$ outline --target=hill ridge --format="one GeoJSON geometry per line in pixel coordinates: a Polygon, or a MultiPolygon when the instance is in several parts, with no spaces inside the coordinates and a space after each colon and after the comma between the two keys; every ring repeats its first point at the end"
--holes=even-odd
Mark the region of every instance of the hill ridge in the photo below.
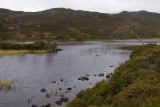
{"type": "Polygon", "coordinates": [[[29,39],[30,40],[41,38],[43,39],[46,32],[49,32],[57,36],[56,40],[68,40],[73,39],[77,40],[100,39],[126,39],[133,38],[128,34],[123,32],[119,34],[115,34],[113,35],[114,32],[127,25],[130,25],[133,31],[137,34],[142,38],[159,38],[160,34],[160,14],[158,13],[149,12],[142,10],[143,11],[138,11],[130,12],[124,11],[120,13],[114,14],[102,13],[85,11],[81,10],[74,10],[67,8],[54,8],[41,11],[37,12],[33,12],[13,11],[8,9],[4,9],[0,8],[0,39],[5,40],[9,39],[14,40],[12,39],[18,40],[22,39],[23,40],[29,39]]]}

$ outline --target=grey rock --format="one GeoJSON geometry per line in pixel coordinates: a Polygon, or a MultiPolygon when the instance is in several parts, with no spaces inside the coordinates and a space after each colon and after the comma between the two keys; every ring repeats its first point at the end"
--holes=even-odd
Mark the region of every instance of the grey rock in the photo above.
{"type": "Polygon", "coordinates": [[[50,98],[50,94],[48,93],[46,93],[46,98],[50,98]]]}
{"type": "Polygon", "coordinates": [[[51,104],[49,102],[48,104],[40,106],[41,107],[51,107],[51,104]]]}
{"type": "Polygon", "coordinates": [[[110,66],[108,67],[115,67],[112,65],[110,66]]]}
{"type": "Polygon", "coordinates": [[[62,105],[62,101],[60,100],[55,102],[57,105],[62,105]]]}
{"type": "Polygon", "coordinates": [[[85,81],[89,80],[89,78],[85,76],[84,79],[85,80],[87,80],[85,81]]]}
{"type": "Polygon", "coordinates": [[[99,73],[99,76],[104,76],[104,73],[99,73]]]}
{"type": "Polygon", "coordinates": [[[70,87],[68,88],[66,89],[68,90],[72,90],[72,88],[70,87]]]}
{"type": "Polygon", "coordinates": [[[34,104],[30,107],[38,107],[38,105],[34,104]]]}
{"type": "Polygon", "coordinates": [[[111,74],[107,74],[106,77],[106,78],[110,78],[111,76],[111,74]]]}
{"type": "Polygon", "coordinates": [[[68,102],[69,100],[69,98],[67,97],[62,97],[61,100],[63,102],[68,102]]]}
{"type": "Polygon", "coordinates": [[[52,81],[52,83],[56,83],[56,81],[52,81]]]}
{"type": "Polygon", "coordinates": [[[82,76],[79,78],[77,79],[83,81],[85,80],[87,80],[85,81],[89,80],[88,76],[82,76]]]}
{"type": "Polygon", "coordinates": [[[39,90],[42,92],[45,92],[46,90],[47,89],[43,88],[39,90]]]}
{"type": "Polygon", "coordinates": [[[91,75],[87,74],[86,77],[87,75],[87,77],[91,75]]]}

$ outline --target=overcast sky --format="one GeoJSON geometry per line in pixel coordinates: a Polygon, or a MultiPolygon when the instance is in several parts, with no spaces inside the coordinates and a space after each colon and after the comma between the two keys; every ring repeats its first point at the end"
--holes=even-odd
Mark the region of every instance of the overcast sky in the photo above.
{"type": "Polygon", "coordinates": [[[48,9],[53,8],[61,7],[74,9],[76,10],[80,10],[95,11],[105,13],[115,13],[123,11],[134,11],[145,10],[153,12],[157,12],[160,13],[160,0],[0,0],[0,8],[5,8],[13,10],[26,11],[39,11],[48,9]]]}

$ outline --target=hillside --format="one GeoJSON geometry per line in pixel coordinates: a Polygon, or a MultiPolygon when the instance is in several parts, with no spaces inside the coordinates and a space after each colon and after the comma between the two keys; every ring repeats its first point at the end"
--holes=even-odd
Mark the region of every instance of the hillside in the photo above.
{"type": "Polygon", "coordinates": [[[45,34],[45,33],[49,32],[56,36],[57,41],[58,40],[67,40],[74,39],[78,40],[89,39],[119,39],[132,38],[129,33],[123,32],[118,32],[117,34],[117,30],[121,30],[128,26],[137,34],[142,38],[156,38],[160,37],[160,14],[157,13],[153,13],[145,11],[133,12],[129,12],[125,11],[118,14],[106,14],[102,13],[92,12],[77,10],[77,11],[69,9],[59,8],[54,8],[56,9],[51,9],[43,11],[35,12],[31,12],[13,11],[6,9],[0,9],[0,39],[5,40],[9,39],[22,40],[26,40],[43,39],[45,34]]]}
{"type": "Polygon", "coordinates": [[[130,57],[130,60],[126,61],[125,63],[120,65],[114,72],[112,76],[109,81],[103,81],[97,84],[94,88],[83,91],[78,94],[76,99],[71,102],[66,106],[69,107],[159,107],[160,105],[160,53],[160,46],[156,45],[145,45],[147,46],[142,46],[137,49],[137,50],[133,51],[130,57]]]}

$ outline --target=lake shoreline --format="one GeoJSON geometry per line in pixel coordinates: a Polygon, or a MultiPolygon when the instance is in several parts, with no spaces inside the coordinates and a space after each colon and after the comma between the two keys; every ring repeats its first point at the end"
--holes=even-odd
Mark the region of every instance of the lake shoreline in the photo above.
{"type": "Polygon", "coordinates": [[[158,99],[160,94],[159,91],[160,91],[159,82],[159,69],[160,71],[159,63],[160,59],[159,61],[160,46],[156,45],[144,45],[146,46],[141,46],[132,52],[130,59],[123,64],[122,64],[117,68],[115,70],[109,81],[103,81],[96,84],[93,88],[85,90],[80,92],[74,100],[69,103],[68,103],[67,107],[76,107],[80,106],[87,107],[116,107],[118,104],[118,107],[147,107],[157,107],[160,103],[158,99]]]}

